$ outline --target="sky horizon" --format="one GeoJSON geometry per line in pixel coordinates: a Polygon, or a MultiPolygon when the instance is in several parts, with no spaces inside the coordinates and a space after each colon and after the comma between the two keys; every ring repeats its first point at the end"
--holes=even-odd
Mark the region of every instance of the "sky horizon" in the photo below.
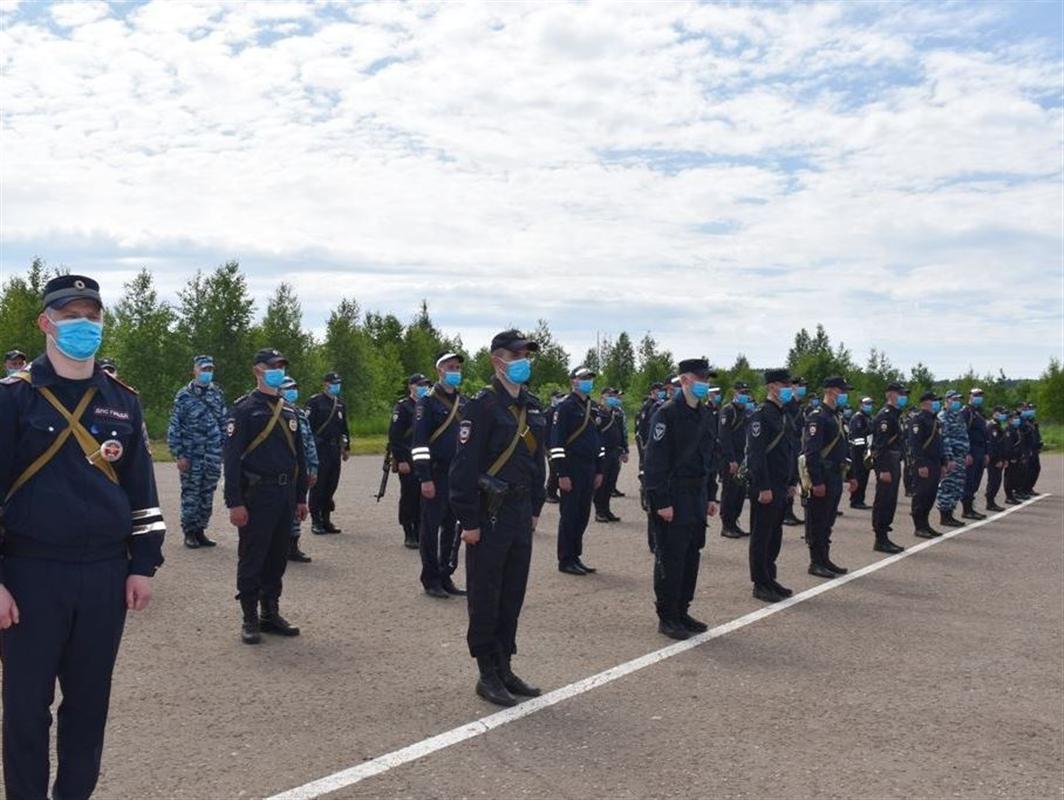
{"type": "Polygon", "coordinates": [[[874,346],[907,372],[920,360],[937,376],[956,377],[968,370],[1034,379],[1064,348],[1064,5],[1055,2],[724,5],[680,2],[612,4],[79,2],[50,4],[0,0],[0,278],[24,273],[33,257],[99,278],[109,299],[142,267],[152,270],[162,297],[170,301],[195,272],[240,260],[260,314],[277,283],[286,279],[301,296],[306,327],[318,333],[341,295],[407,322],[425,297],[436,324],[473,350],[509,323],[530,328],[543,317],[574,360],[595,344],[595,332],[651,334],[678,358],[700,354],[727,368],[741,351],[755,367],[781,363],[797,330],[823,324],[835,344],[843,340],[861,366],[874,346]]]}

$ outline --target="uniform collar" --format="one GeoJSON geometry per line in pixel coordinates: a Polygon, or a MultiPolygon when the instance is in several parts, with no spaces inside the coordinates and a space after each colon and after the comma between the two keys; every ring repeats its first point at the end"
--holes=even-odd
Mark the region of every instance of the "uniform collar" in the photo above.
{"type": "MultiPolygon", "coordinates": [[[[32,362],[30,373],[32,385],[36,388],[48,387],[59,383],[65,380],[55,372],[54,367],[48,358],[46,354],[42,354],[32,362]]],[[[98,364],[94,364],[92,376],[88,379],[93,386],[97,387],[101,394],[109,399],[113,399],[113,386],[98,364]]]]}
{"type": "Polygon", "coordinates": [[[527,403],[528,393],[526,387],[522,385],[516,398],[512,398],[507,388],[501,382],[496,375],[492,380],[492,385],[496,392],[497,396],[504,400],[507,405],[511,403],[515,404],[519,407],[524,407],[527,403]]]}

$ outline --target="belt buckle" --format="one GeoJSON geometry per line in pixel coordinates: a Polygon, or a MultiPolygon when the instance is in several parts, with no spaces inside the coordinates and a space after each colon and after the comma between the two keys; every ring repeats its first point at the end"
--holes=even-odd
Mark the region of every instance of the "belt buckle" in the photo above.
{"type": "Polygon", "coordinates": [[[289,477],[287,473],[283,473],[278,476],[277,481],[278,485],[283,486],[287,485],[289,477]]]}

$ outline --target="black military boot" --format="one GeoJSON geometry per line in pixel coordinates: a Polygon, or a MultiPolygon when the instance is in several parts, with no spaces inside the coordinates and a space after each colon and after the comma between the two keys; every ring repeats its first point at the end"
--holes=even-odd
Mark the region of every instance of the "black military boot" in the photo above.
{"type": "Polygon", "coordinates": [[[194,529],[189,529],[184,531],[184,545],[190,549],[196,549],[200,547],[200,542],[196,532],[194,529]]]}
{"type": "Polygon", "coordinates": [[[261,603],[261,616],[260,625],[262,632],[275,634],[286,637],[298,636],[300,632],[299,628],[291,625],[279,612],[279,600],[262,598],[261,603]]]}
{"type": "Polygon", "coordinates": [[[678,620],[683,627],[694,634],[706,632],[709,628],[708,624],[692,617],[685,609],[679,616],[678,620]]]}
{"type": "Polygon", "coordinates": [[[325,529],[320,511],[319,513],[311,515],[312,524],[311,529],[312,534],[319,535],[323,535],[327,533],[325,529]]]}
{"type": "Polygon", "coordinates": [[[198,542],[201,547],[215,547],[217,542],[207,537],[205,531],[202,529],[198,529],[194,532],[198,542]]]}
{"type": "Polygon", "coordinates": [[[419,539],[418,526],[413,523],[409,523],[404,526],[404,546],[409,549],[419,549],[419,539]]]}
{"type": "Polygon", "coordinates": [[[940,511],[940,524],[945,527],[951,527],[955,528],[960,527],[964,527],[965,523],[958,520],[954,517],[952,511],[940,511]]]}
{"type": "Polygon", "coordinates": [[[257,601],[253,598],[241,598],[240,600],[243,616],[243,621],[241,629],[241,639],[243,643],[252,645],[261,643],[260,626],[260,621],[257,608],[257,601]]]}
{"type": "Polygon", "coordinates": [[[447,576],[441,579],[441,587],[448,595],[461,596],[467,596],[467,591],[456,586],[450,576],[447,576]]]}
{"type": "Polygon", "coordinates": [[[504,684],[498,672],[495,657],[488,655],[477,656],[477,661],[479,672],[479,677],[475,688],[477,695],[491,703],[502,706],[511,707],[517,704],[517,700],[510,692],[504,684]]]}
{"type": "Polygon", "coordinates": [[[1000,512],[1007,510],[1003,507],[998,505],[995,500],[987,498],[986,503],[986,507],[987,511],[994,512],[1000,512]]]}
{"type": "Polygon", "coordinates": [[[331,520],[331,512],[322,512],[322,524],[326,533],[335,534],[340,533],[342,529],[334,525],[331,520]]]}
{"type": "Polygon", "coordinates": [[[287,557],[289,561],[301,563],[310,563],[313,559],[299,549],[299,536],[290,538],[289,550],[287,557]]]}
{"type": "Polygon", "coordinates": [[[735,539],[742,538],[743,534],[741,530],[736,526],[730,525],[722,526],[721,533],[722,537],[735,539]]]}
{"type": "Polygon", "coordinates": [[[684,640],[688,639],[694,634],[677,619],[663,617],[659,617],[659,632],[670,638],[678,640],[684,640]]]}
{"type": "Polygon", "coordinates": [[[497,672],[506,690],[515,696],[532,697],[536,697],[541,695],[541,690],[528,684],[523,680],[514,674],[511,668],[511,656],[501,656],[498,660],[498,667],[497,672]]]}
{"type": "Polygon", "coordinates": [[[963,510],[962,519],[980,520],[985,519],[986,515],[976,512],[974,508],[974,501],[971,500],[963,502],[963,510]]]}

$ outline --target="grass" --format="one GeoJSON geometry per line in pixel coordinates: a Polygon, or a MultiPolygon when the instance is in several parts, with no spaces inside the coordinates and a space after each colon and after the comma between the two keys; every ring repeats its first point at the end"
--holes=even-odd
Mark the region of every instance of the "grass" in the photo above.
{"type": "Polygon", "coordinates": [[[1059,452],[1064,451],[1064,424],[1056,423],[1041,423],[1040,428],[1044,446],[1044,451],[1049,452],[1059,452]]]}

